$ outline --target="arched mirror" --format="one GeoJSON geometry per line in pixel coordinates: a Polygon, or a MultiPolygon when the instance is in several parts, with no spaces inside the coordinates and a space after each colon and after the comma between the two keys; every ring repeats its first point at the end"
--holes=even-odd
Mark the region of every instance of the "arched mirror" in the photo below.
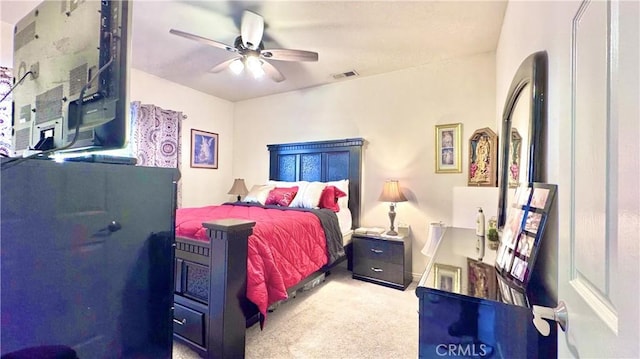
{"type": "Polygon", "coordinates": [[[507,210],[510,206],[514,191],[508,189],[517,187],[518,183],[539,182],[544,180],[544,169],[541,164],[544,158],[544,152],[543,136],[546,124],[547,53],[543,51],[531,54],[523,61],[516,72],[509,89],[503,112],[502,120],[500,153],[498,220],[497,224],[499,231],[503,228],[506,220],[507,210]]]}

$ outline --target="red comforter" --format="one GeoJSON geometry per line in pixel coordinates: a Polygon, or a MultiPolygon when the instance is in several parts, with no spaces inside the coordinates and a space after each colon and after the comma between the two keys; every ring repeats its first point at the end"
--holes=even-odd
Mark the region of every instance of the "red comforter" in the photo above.
{"type": "Polygon", "coordinates": [[[287,289],[328,263],[327,246],[324,231],[317,216],[309,212],[227,205],[193,208],[181,208],[176,211],[176,236],[205,241],[209,240],[201,222],[219,219],[230,218],[247,219],[257,222],[248,240],[247,275],[247,298],[258,306],[259,310],[265,317],[268,306],[276,302],[287,298],[287,289]]]}

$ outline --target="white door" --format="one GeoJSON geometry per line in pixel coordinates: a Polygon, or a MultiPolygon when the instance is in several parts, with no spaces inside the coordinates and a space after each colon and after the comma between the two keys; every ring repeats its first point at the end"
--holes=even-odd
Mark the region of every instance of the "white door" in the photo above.
{"type": "Polygon", "coordinates": [[[562,209],[558,264],[559,272],[559,285],[558,298],[567,304],[569,322],[567,333],[559,332],[559,357],[602,358],[640,358],[640,206],[640,110],[640,59],[639,55],[640,35],[640,2],[634,1],[594,1],[582,3],[573,21],[572,57],[571,66],[572,129],[571,174],[563,175],[567,180],[565,190],[560,192],[569,208],[562,209]]]}

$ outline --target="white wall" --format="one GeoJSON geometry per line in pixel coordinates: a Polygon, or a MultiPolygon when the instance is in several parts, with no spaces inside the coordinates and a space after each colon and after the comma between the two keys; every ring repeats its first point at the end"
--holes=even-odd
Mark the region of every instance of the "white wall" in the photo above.
{"type": "Polygon", "coordinates": [[[233,122],[233,103],[183,86],[160,78],[139,70],[132,69],[130,80],[130,101],[139,101],[145,104],[153,104],[166,109],[182,112],[188,118],[182,122],[182,207],[193,207],[222,203],[234,199],[227,193],[233,182],[233,160],[232,155],[234,139],[233,122]],[[215,133],[219,135],[218,169],[190,168],[190,160],[191,128],[215,133]]]}
{"type": "Polygon", "coordinates": [[[13,25],[5,22],[0,21],[0,66],[12,68],[13,60],[13,25]]]}
{"type": "MultiPolygon", "coordinates": [[[[260,98],[236,103],[233,158],[234,162],[234,176],[245,178],[248,187],[265,182],[268,178],[268,157],[267,144],[360,137],[366,140],[364,151],[361,224],[367,226],[389,226],[388,205],[377,201],[384,180],[390,178],[398,179],[409,202],[398,204],[396,224],[407,223],[413,228],[413,275],[421,274],[426,264],[425,258],[419,253],[427,238],[428,222],[439,221],[451,225],[453,188],[467,184],[468,138],[477,128],[490,127],[497,133],[495,105],[495,58],[493,53],[485,53],[376,76],[361,78],[310,89],[260,98]],[[459,174],[435,174],[434,125],[463,122],[463,172],[459,174]]],[[[479,206],[471,203],[472,208],[479,206]]]]}

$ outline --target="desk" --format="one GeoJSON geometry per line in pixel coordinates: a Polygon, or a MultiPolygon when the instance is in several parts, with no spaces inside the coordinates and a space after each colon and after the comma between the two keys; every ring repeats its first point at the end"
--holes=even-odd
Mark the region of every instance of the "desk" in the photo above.
{"type": "Polygon", "coordinates": [[[426,267],[416,289],[419,300],[419,358],[465,357],[518,358],[557,358],[557,326],[552,325],[551,334],[546,337],[539,334],[532,322],[533,316],[530,306],[534,304],[549,306],[543,291],[530,292],[518,287],[499,276],[493,266],[496,253],[485,244],[485,254],[482,260],[478,260],[477,238],[473,229],[467,229],[448,227],[442,237],[426,267]]]}

